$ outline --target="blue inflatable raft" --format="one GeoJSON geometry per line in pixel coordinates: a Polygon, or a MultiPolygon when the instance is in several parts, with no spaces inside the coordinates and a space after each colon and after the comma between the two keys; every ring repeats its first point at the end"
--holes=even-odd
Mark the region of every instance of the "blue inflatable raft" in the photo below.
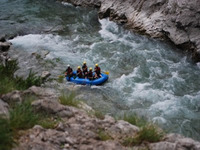
{"type": "Polygon", "coordinates": [[[101,73],[101,78],[96,79],[92,80],[82,78],[76,77],[76,71],[74,71],[73,74],[75,76],[68,78],[70,77],[66,77],[66,80],[70,82],[77,83],[75,84],[90,85],[100,85],[107,81],[108,79],[108,75],[103,73],[101,73]]]}

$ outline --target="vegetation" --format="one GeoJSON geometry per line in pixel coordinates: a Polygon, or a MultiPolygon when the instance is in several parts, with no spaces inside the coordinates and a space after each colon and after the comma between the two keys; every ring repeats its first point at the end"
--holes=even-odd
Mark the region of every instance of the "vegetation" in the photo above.
{"type": "Polygon", "coordinates": [[[61,95],[59,98],[59,100],[61,104],[70,106],[79,107],[80,101],[76,100],[75,97],[75,93],[73,92],[69,94],[65,94],[63,91],[61,95]]]}
{"type": "Polygon", "coordinates": [[[27,129],[33,127],[36,123],[37,125],[37,123],[39,119],[39,115],[35,113],[34,112],[31,106],[31,101],[29,100],[30,101],[26,101],[21,104],[17,104],[10,112],[10,125],[12,130],[14,130],[27,129]]]}
{"type": "Polygon", "coordinates": [[[136,134],[138,135],[134,137],[128,137],[125,139],[124,140],[122,144],[126,146],[131,146],[135,145],[140,144],[145,141],[151,142],[155,142],[160,141],[164,134],[158,127],[146,121],[147,120],[143,117],[139,117],[135,114],[125,114],[122,116],[118,116],[117,119],[121,119],[126,121],[130,123],[139,127],[140,127],[140,131],[136,134]]]}
{"type": "Polygon", "coordinates": [[[45,128],[54,128],[60,120],[61,119],[41,113],[36,113],[33,109],[31,105],[31,103],[34,99],[31,97],[26,97],[23,103],[14,105],[13,107],[10,111],[10,116],[8,120],[8,118],[4,118],[0,116],[0,149],[4,149],[8,150],[12,148],[14,144],[14,138],[18,138],[18,131],[21,130],[25,130],[31,128],[35,125],[37,124],[40,125],[45,128]]]}
{"type": "Polygon", "coordinates": [[[105,117],[103,113],[99,111],[95,110],[94,114],[98,119],[102,119],[102,121],[105,117]]]}
{"type": "Polygon", "coordinates": [[[19,68],[18,69],[18,64],[16,60],[13,60],[6,62],[5,67],[4,65],[0,65],[0,95],[7,93],[13,90],[24,90],[34,85],[38,86],[41,85],[42,81],[41,78],[36,76],[36,74],[31,71],[29,73],[28,77],[25,79],[21,78],[23,77],[14,76],[14,74],[19,68]]]}
{"type": "Polygon", "coordinates": [[[112,139],[112,137],[107,133],[101,129],[98,131],[98,136],[100,139],[100,140],[104,141],[112,139]]]}
{"type": "Polygon", "coordinates": [[[63,83],[63,79],[66,78],[62,75],[59,75],[57,80],[59,83],[63,83]]]}
{"type": "Polygon", "coordinates": [[[152,142],[156,142],[160,141],[164,134],[160,129],[159,131],[159,128],[152,124],[149,124],[145,126],[141,128],[141,129],[135,139],[138,144],[142,143],[144,141],[152,142]]]}
{"type": "Polygon", "coordinates": [[[0,118],[0,149],[3,150],[9,150],[13,147],[14,143],[13,137],[12,134],[12,130],[11,132],[10,127],[9,120],[5,118],[4,119],[1,115],[0,118]]]}
{"type": "Polygon", "coordinates": [[[142,127],[146,125],[147,123],[148,125],[148,123],[144,117],[139,117],[135,114],[123,114],[123,116],[118,116],[117,118],[118,120],[121,119],[126,121],[130,123],[131,124],[135,125],[139,127],[142,127]]]}
{"type": "Polygon", "coordinates": [[[52,129],[55,128],[58,123],[59,119],[49,118],[50,117],[42,119],[37,123],[40,125],[44,128],[48,129],[52,129]]]}
{"type": "Polygon", "coordinates": [[[138,132],[136,137],[129,137],[124,140],[123,145],[127,146],[131,146],[140,144],[145,141],[152,142],[157,142],[161,140],[164,135],[163,130],[162,132],[159,128],[152,124],[148,124],[146,125],[140,129],[140,131],[138,132]]]}

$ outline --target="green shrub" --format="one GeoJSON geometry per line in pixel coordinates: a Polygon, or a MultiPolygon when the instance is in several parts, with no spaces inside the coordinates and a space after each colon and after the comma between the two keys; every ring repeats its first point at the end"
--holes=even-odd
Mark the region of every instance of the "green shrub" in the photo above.
{"type": "Polygon", "coordinates": [[[164,134],[159,128],[152,124],[149,124],[145,126],[141,128],[141,129],[138,133],[138,134],[135,139],[135,142],[140,144],[141,143],[144,141],[152,142],[156,142],[160,141],[164,134]]]}
{"type": "Polygon", "coordinates": [[[9,120],[4,118],[0,116],[0,149],[3,150],[9,150],[13,147],[14,143],[13,137],[12,136],[12,132],[10,128],[9,120]]]}
{"type": "Polygon", "coordinates": [[[63,83],[63,79],[66,78],[62,75],[59,75],[57,80],[59,83],[63,83]]]}
{"type": "Polygon", "coordinates": [[[31,105],[31,101],[29,100],[26,101],[21,104],[17,104],[10,112],[10,121],[11,129],[13,130],[28,129],[32,127],[36,124],[37,124],[37,123],[39,119],[39,115],[35,113],[34,112],[31,105]]]}
{"type": "Polygon", "coordinates": [[[34,85],[36,86],[40,86],[42,83],[42,81],[40,77],[36,76],[36,73],[33,73],[31,69],[28,76],[26,79],[20,78],[22,77],[18,77],[14,78],[16,79],[17,87],[17,89],[22,90],[24,90],[34,85]]]}
{"type": "Polygon", "coordinates": [[[39,119],[38,124],[42,126],[44,128],[51,129],[55,128],[58,123],[60,120],[59,118],[49,117],[51,116],[43,115],[41,113],[40,117],[40,121],[39,119]]]}
{"type": "Polygon", "coordinates": [[[36,76],[36,74],[31,71],[33,70],[30,70],[28,77],[25,79],[24,79],[21,77],[14,76],[15,71],[17,71],[19,69],[17,65],[18,65],[17,61],[16,60],[12,60],[7,62],[6,63],[4,67],[4,65],[0,65],[0,95],[7,93],[13,90],[24,90],[34,85],[39,86],[40,86],[42,82],[41,78],[36,76]]]}
{"type": "Polygon", "coordinates": [[[0,79],[1,77],[0,82],[0,95],[10,92],[11,92],[11,91],[16,89],[16,85],[15,81],[14,81],[7,77],[2,77],[2,75],[0,75],[0,79]]]}
{"type": "Polygon", "coordinates": [[[101,129],[98,131],[98,136],[100,140],[105,141],[112,139],[112,137],[107,133],[101,129]]]}
{"type": "Polygon", "coordinates": [[[142,118],[139,117],[135,114],[126,114],[126,113],[122,115],[124,116],[120,116],[116,118],[119,120],[119,119],[124,120],[130,123],[131,124],[135,125],[139,127],[145,126],[147,123],[148,125],[148,123],[145,118],[140,117],[142,118]]]}
{"type": "Polygon", "coordinates": [[[163,130],[162,132],[159,128],[152,124],[148,124],[141,128],[139,132],[137,133],[136,137],[129,137],[124,140],[122,144],[125,146],[131,146],[135,145],[140,144],[145,141],[152,142],[157,142],[161,140],[164,135],[163,130]]]}
{"type": "Polygon", "coordinates": [[[11,77],[13,77],[15,72],[19,69],[18,66],[17,60],[10,60],[12,61],[8,61],[5,63],[5,67],[4,65],[0,65],[0,76],[9,77],[13,78],[11,77]]]}
{"type": "Polygon", "coordinates": [[[61,104],[70,106],[79,107],[77,106],[81,103],[79,102],[81,101],[75,100],[75,93],[71,92],[73,93],[68,94],[62,93],[60,97],[59,96],[59,100],[61,104]]]}
{"type": "Polygon", "coordinates": [[[103,113],[99,111],[95,110],[94,114],[98,119],[102,119],[102,121],[105,117],[103,113]]]}

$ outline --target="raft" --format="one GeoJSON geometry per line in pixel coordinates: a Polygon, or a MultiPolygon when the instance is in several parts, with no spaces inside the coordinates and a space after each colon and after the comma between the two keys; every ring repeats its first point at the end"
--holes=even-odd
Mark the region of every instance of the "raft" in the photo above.
{"type": "Polygon", "coordinates": [[[101,78],[96,79],[92,80],[81,78],[77,77],[76,75],[76,71],[73,72],[73,77],[70,77],[70,80],[69,77],[66,77],[66,79],[68,82],[72,82],[77,84],[86,85],[100,85],[107,81],[108,79],[108,75],[103,73],[101,73],[101,78]]]}

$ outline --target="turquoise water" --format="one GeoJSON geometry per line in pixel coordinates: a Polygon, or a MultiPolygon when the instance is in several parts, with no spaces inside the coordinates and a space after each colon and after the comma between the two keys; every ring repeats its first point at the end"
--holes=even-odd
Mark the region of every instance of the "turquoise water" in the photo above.
{"type": "MultiPolygon", "coordinates": [[[[10,40],[13,44],[14,49],[30,54],[36,51],[45,50],[51,51],[47,56],[48,59],[59,58],[63,64],[71,64],[74,68],[86,61],[89,67],[93,67],[95,63],[99,64],[103,70],[110,72],[110,77],[108,82],[102,86],[95,86],[91,87],[83,86],[81,89],[90,104],[111,114],[127,112],[133,112],[146,117],[150,120],[158,124],[163,128],[170,132],[176,132],[199,140],[200,126],[200,75],[200,64],[191,64],[187,57],[172,46],[165,43],[132,33],[112,22],[107,19],[99,20],[97,16],[97,11],[92,9],[76,7],[66,3],[61,3],[50,0],[38,1],[40,0],[1,0],[0,5],[3,9],[0,10],[0,32],[8,36],[17,35],[14,39],[10,40]],[[101,97],[95,93],[100,93],[101,97]]],[[[24,61],[24,66],[30,66],[29,60],[20,58],[24,61]]],[[[60,72],[63,71],[60,67],[60,72]]]]}

